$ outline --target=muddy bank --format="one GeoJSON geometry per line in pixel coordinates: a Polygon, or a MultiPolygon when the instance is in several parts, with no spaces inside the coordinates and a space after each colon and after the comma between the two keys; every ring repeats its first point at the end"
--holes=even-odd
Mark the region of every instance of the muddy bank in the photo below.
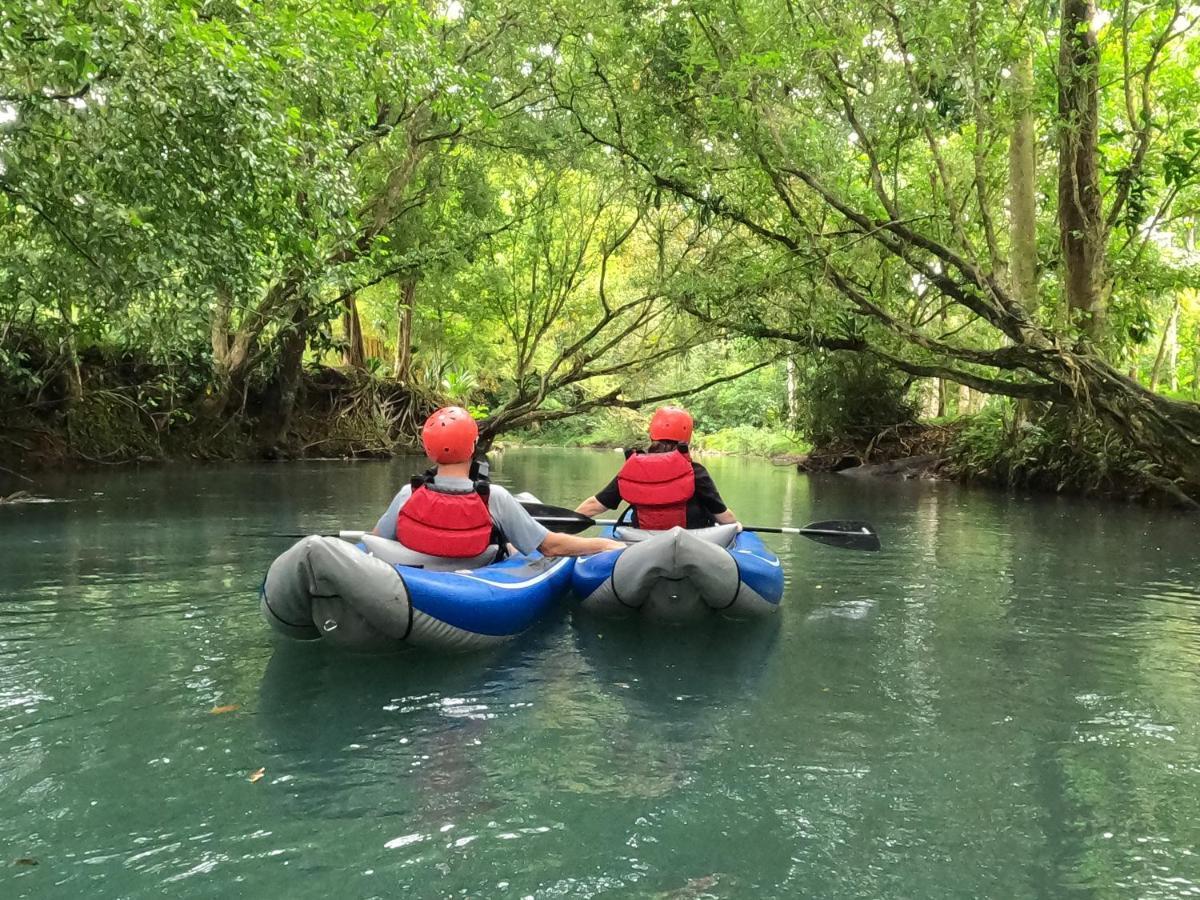
{"type": "Polygon", "coordinates": [[[1015,425],[978,416],[944,425],[910,424],[889,429],[866,443],[846,442],[816,449],[794,461],[800,473],[833,473],[858,479],[942,479],[989,487],[1093,497],[1122,502],[1138,502],[1199,511],[1200,505],[1184,486],[1163,476],[1145,456],[1114,441],[1111,433],[1030,422],[1015,425]]]}
{"type": "Polygon", "coordinates": [[[412,450],[420,422],[436,403],[412,393],[402,385],[361,374],[321,368],[306,373],[290,403],[282,407],[268,386],[260,389],[247,388],[237,405],[218,418],[203,415],[203,397],[183,399],[157,397],[140,383],[121,383],[111,370],[86,383],[81,397],[49,396],[0,405],[0,486],[18,490],[37,470],[85,465],[114,465],[186,460],[296,459],[322,457],[387,457],[412,450]]]}
{"type": "Polygon", "coordinates": [[[912,423],[891,427],[865,441],[844,441],[818,448],[797,458],[795,462],[798,471],[814,473],[837,473],[853,477],[943,478],[943,471],[952,458],[955,441],[961,431],[961,425],[929,425],[912,423]]]}

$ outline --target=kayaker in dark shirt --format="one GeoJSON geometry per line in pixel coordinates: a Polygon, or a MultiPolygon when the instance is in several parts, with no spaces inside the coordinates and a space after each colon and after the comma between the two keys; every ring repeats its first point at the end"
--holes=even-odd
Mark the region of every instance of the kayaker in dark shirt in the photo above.
{"type": "Polygon", "coordinates": [[[687,447],[693,428],[691,416],[683,408],[665,407],[656,411],[650,422],[651,445],[646,451],[630,453],[620,472],[608,485],[578,506],[576,512],[591,516],[616,508],[624,501],[632,507],[633,524],[637,527],[660,531],[673,527],[700,528],[737,522],[736,516],[725,505],[713,480],[705,468],[691,460],[687,447]]]}

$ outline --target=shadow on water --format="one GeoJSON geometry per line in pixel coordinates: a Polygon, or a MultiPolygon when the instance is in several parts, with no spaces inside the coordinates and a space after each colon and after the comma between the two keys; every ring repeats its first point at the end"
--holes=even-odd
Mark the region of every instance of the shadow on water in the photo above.
{"type": "Polygon", "coordinates": [[[665,630],[663,625],[636,620],[604,620],[576,611],[572,621],[575,647],[598,683],[605,689],[657,712],[686,700],[705,704],[745,695],[753,690],[766,669],[780,633],[780,615],[759,621],[733,621],[718,619],[692,627],[665,630]]]}
{"type": "Polygon", "coordinates": [[[532,679],[525,662],[543,653],[555,630],[561,628],[561,617],[554,617],[517,639],[488,650],[458,655],[412,648],[386,654],[353,654],[316,642],[278,641],[264,671],[259,694],[259,717],[268,735],[284,747],[291,745],[316,753],[324,746],[340,746],[357,735],[404,731],[394,714],[406,715],[421,710],[449,710],[448,721],[469,720],[471,709],[463,698],[520,689],[520,681],[532,679]]]}

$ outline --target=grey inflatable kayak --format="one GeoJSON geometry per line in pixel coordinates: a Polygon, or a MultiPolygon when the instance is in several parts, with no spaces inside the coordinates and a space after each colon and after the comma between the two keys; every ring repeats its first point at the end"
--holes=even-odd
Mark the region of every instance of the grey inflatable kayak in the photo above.
{"type": "Polygon", "coordinates": [[[619,526],[604,533],[631,545],[623,551],[611,551],[577,561],[571,585],[582,609],[610,615],[638,615],[666,621],[686,621],[721,615],[738,618],[757,618],[773,614],[778,609],[784,586],[784,574],[778,558],[751,532],[739,532],[734,524],[703,529],[651,532],[619,526]]]}
{"type": "Polygon", "coordinates": [[[393,541],[367,534],[357,545],[335,538],[312,536],[302,539],[273,562],[262,587],[259,607],[266,621],[279,633],[298,640],[321,640],[351,649],[374,651],[392,649],[408,643],[451,652],[476,649],[507,641],[527,629],[569,589],[573,558],[546,559],[537,554],[492,563],[495,547],[476,560],[446,559],[418,554],[393,541]]]}

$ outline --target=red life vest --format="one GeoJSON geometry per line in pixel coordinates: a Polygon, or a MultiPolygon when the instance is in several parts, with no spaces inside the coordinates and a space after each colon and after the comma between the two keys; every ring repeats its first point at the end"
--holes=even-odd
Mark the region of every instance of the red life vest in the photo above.
{"type": "Polygon", "coordinates": [[[671,451],[663,453],[635,453],[628,458],[617,476],[621,497],[634,507],[637,527],[650,530],[661,530],[687,526],[687,504],[695,492],[695,473],[690,459],[683,452],[671,451]]]}
{"type": "Polygon", "coordinates": [[[432,485],[432,477],[424,480],[414,479],[412,494],[401,508],[397,519],[396,539],[407,548],[420,553],[447,558],[469,558],[483,554],[493,542],[494,526],[487,503],[487,485],[478,485],[469,491],[453,491],[432,485]]]}

